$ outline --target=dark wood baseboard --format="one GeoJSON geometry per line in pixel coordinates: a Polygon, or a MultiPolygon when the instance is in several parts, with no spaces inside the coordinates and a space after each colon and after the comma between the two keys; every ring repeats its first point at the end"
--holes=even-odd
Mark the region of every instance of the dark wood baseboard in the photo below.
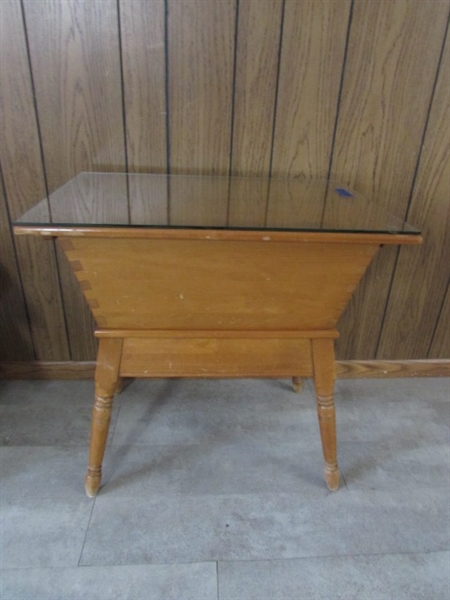
{"type": "MultiPolygon", "coordinates": [[[[336,366],[336,375],[338,379],[369,378],[431,377],[450,377],[450,358],[440,360],[420,360],[386,361],[379,360],[363,361],[337,361],[336,366]]],[[[0,379],[61,380],[79,380],[94,379],[95,362],[46,362],[42,361],[26,362],[0,362],[0,379]]]]}
{"type": "Polygon", "coordinates": [[[419,360],[389,361],[378,360],[362,361],[338,361],[336,365],[336,377],[340,379],[369,378],[390,378],[413,377],[450,377],[450,359],[432,359],[428,360],[419,360]]]}
{"type": "Polygon", "coordinates": [[[95,362],[79,362],[73,361],[57,362],[35,361],[24,362],[16,361],[0,362],[0,379],[19,379],[42,380],[85,380],[93,379],[95,371],[95,362]]]}

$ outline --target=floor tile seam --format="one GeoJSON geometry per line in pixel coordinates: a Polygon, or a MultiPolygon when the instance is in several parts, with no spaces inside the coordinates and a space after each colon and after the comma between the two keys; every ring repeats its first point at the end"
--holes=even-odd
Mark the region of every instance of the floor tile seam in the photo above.
{"type": "MultiPolygon", "coordinates": [[[[197,491],[189,492],[182,492],[178,491],[170,492],[166,490],[161,492],[156,492],[144,490],[145,500],[154,497],[158,499],[163,496],[167,500],[172,499],[183,498],[187,495],[199,498],[212,498],[221,497],[225,499],[253,496],[263,497],[268,499],[293,498],[304,498],[306,501],[332,497],[338,498],[342,493],[356,495],[362,492],[370,498],[376,495],[399,497],[398,498],[403,500],[405,491],[409,491],[409,487],[405,489],[374,489],[366,487],[357,488],[349,484],[350,487],[346,488],[342,486],[337,491],[331,491],[327,489],[324,482],[323,486],[319,480],[316,484],[309,484],[304,490],[282,491],[278,487],[272,491],[267,490],[257,491],[246,491],[212,492],[208,491],[202,492],[197,491]]],[[[108,484],[115,485],[114,479],[105,481],[96,498],[111,498],[125,500],[131,500],[136,498],[136,492],[127,492],[126,488],[123,492],[106,488],[108,484]]],[[[427,485],[422,488],[414,485],[413,489],[418,489],[431,490],[437,492],[449,491],[447,483],[435,486],[437,487],[427,485]]]]}
{"type": "Polygon", "coordinates": [[[112,563],[102,564],[94,562],[90,564],[86,563],[78,565],[77,569],[86,567],[97,568],[102,568],[134,566],[169,566],[207,564],[212,564],[217,563],[220,569],[220,564],[277,563],[282,563],[304,561],[321,560],[366,558],[407,556],[411,557],[420,556],[449,555],[450,560],[450,547],[446,549],[429,550],[417,552],[408,551],[402,552],[357,553],[353,554],[332,554],[300,556],[291,556],[287,558],[275,558],[271,557],[232,559],[223,559],[218,556],[203,560],[187,561],[178,561],[174,562],[168,561],[158,561],[147,563],[112,563]]]}
{"type": "MultiPolygon", "coordinates": [[[[331,492],[318,486],[317,492],[305,493],[301,491],[270,491],[264,490],[260,491],[200,492],[196,491],[190,492],[166,492],[168,491],[156,492],[144,490],[141,498],[149,501],[153,499],[158,501],[163,498],[167,501],[181,499],[186,497],[202,499],[215,498],[229,499],[238,498],[247,498],[253,496],[269,500],[273,499],[288,498],[294,497],[300,499],[304,497],[305,501],[321,499],[347,490],[343,486],[336,492],[331,492]]],[[[59,500],[70,503],[83,501],[92,502],[94,506],[98,499],[105,500],[124,501],[139,498],[141,497],[134,492],[130,493],[126,492],[122,494],[113,490],[107,490],[106,487],[109,482],[105,482],[95,498],[88,498],[85,494],[80,492],[75,498],[74,495],[55,495],[49,496],[45,495],[39,496],[39,494],[33,495],[29,494],[24,498],[13,498],[18,506],[31,503],[37,500],[43,501],[48,500],[59,500]]],[[[354,492],[367,491],[357,489],[355,490],[348,490],[349,493],[354,492]]],[[[368,490],[372,493],[374,490],[368,490]]],[[[382,493],[386,490],[380,490],[382,493]]],[[[111,480],[111,484],[115,483],[111,480]]],[[[429,489],[428,485],[425,489],[429,489]]]]}
{"type": "Polygon", "coordinates": [[[81,494],[76,498],[69,496],[62,496],[54,495],[50,496],[28,495],[27,499],[25,500],[12,496],[9,498],[4,499],[4,504],[0,504],[0,509],[10,508],[12,504],[17,508],[21,508],[25,509],[37,502],[44,503],[53,503],[64,504],[68,507],[73,506],[80,502],[86,500],[86,504],[92,500],[81,494]]]}
{"type": "Polygon", "coordinates": [[[134,492],[118,492],[113,489],[106,489],[109,483],[114,486],[114,480],[110,482],[105,482],[96,497],[92,499],[87,498],[84,493],[68,495],[61,495],[55,494],[51,496],[35,494],[35,495],[28,494],[26,498],[10,498],[15,501],[17,506],[30,504],[36,501],[57,500],[72,503],[83,501],[89,502],[93,501],[92,511],[98,499],[103,500],[123,501],[140,499],[160,501],[163,497],[165,501],[185,499],[187,497],[201,499],[236,499],[243,498],[247,499],[252,496],[265,500],[295,499],[304,500],[305,506],[309,506],[311,502],[341,495],[363,495],[371,499],[374,495],[403,498],[405,492],[421,490],[432,491],[438,493],[449,492],[448,482],[434,486],[426,485],[419,487],[417,485],[405,486],[400,490],[398,488],[392,489],[387,488],[375,489],[367,487],[359,487],[352,483],[341,487],[336,491],[331,492],[318,484],[314,490],[310,488],[307,492],[296,490],[272,491],[266,490],[205,492],[193,491],[176,491],[172,492],[164,491],[158,492],[143,490],[142,497],[134,492]]]}
{"type": "MultiPolygon", "coordinates": [[[[246,498],[253,496],[260,498],[262,497],[268,500],[291,497],[300,498],[304,498],[305,502],[314,501],[338,494],[342,492],[349,493],[363,491],[367,490],[350,490],[343,487],[336,491],[331,492],[318,486],[318,493],[306,493],[299,491],[265,491],[233,492],[207,492],[203,493],[197,492],[150,492],[143,490],[142,498],[134,493],[120,493],[113,490],[107,490],[103,493],[100,491],[95,499],[109,499],[125,501],[136,499],[143,499],[149,501],[152,499],[159,500],[163,498],[167,501],[186,498],[186,496],[199,499],[214,498],[230,499],[235,498],[246,498]]],[[[108,484],[105,482],[104,487],[108,484]]],[[[115,483],[111,480],[111,484],[115,483]]],[[[430,489],[427,485],[426,489],[430,489]]],[[[373,492],[373,490],[368,491],[373,492]]]]}
{"type": "MultiPolygon", "coordinates": [[[[271,448],[275,445],[278,447],[290,447],[294,446],[305,451],[305,443],[293,440],[294,441],[285,441],[277,442],[273,440],[268,440],[263,438],[259,439],[250,438],[246,440],[244,439],[224,442],[224,441],[215,440],[203,442],[185,444],[177,443],[147,443],[115,443],[112,441],[108,442],[106,449],[112,447],[135,448],[133,447],[142,448],[168,448],[166,447],[181,448],[218,447],[251,446],[249,445],[258,446],[264,445],[271,448]]],[[[312,452],[313,452],[320,448],[320,440],[317,443],[317,448],[312,448],[309,443],[306,448],[312,452]]]]}
{"type": "MultiPolygon", "coordinates": [[[[167,567],[190,566],[211,566],[216,572],[216,566],[219,561],[217,558],[211,558],[209,559],[188,561],[190,560],[176,561],[165,561],[126,563],[96,563],[86,564],[81,563],[74,567],[45,567],[49,569],[83,569],[96,568],[104,569],[128,567],[167,567]]],[[[26,568],[41,568],[39,567],[24,567],[26,568]]],[[[22,567],[17,567],[16,569],[21,569],[22,567]]]]}
{"type": "Polygon", "coordinates": [[[87,453],[89,450],[89,441],[87,441],[86,444],[62,444],[64,445],[58,444],[49,445],[47,444],[43,445],[39,444],[15,444],[1,445],[0,443],[0,448],[49,448],[72,449],[76,448],[85,450],[87,453]]]}
{"type": "Polygon", "coordinates": [[[450,545],[449,548],[445,550],[432,550],[413,552],[406,551],[404,552],[391,552],[369,553],[343,554],[334,554],[303,556],[295,556],[287,558],[267,558],[228,560],[230,559],[217,559],[218,565],[225,564],[254,563],[271,563],[275,562],[280,563],[315,560],[355,558],[362,557],[378,557],[413,556],[444,555],[449,555],[450,560],[450,545]]]}
{"type": "MultiPolygon", "coordinates": [[[[144,490],[142,495],[132,494],[134,495],[115,495],[113,500],[129,501],[137,498],[141,500],[160,500],[164,499],[168,501],[172,499],[186,499],[219,498],[225,499],[234,497],[239,498],[247,498],[253,496],[258,497],[267,495],[267,492],[242,492],[236,493],[232,492],[228,493],[214,493],[210,492],[203,494],[196,492],[192,493],[188,492],[182,492],[167,494],[163,492],[159,493],[148,493],[144,490]]],[[[284,495],[294,495],[298,497],[305,497],[301,494],[296,492],[283,492],[284,495]]],[[[311,506],[311,502],[308,500],[317,500],[317,497],[305,499],[305,505],[311,506]]],[[[349,493],[354,490],[345,489],[345,493],[349,493]]],[[[321,498],[326,496],[325,491],[321,498]]],[[[114,492],[107,492],[112,495],[114,492]]]]}
{"type": "Polygon", "coordinates": [[[0,567],[0,573],[8,571],[34,570],[59,571],[86,569],[113,569],[122,568],[145,567],[158,567],[165,566],[169,567],[174,566],[197,566],[210,565],[216,567],[218,562],[215,558],[210,560],[204,560],[168,562],[137,563],[97,564],[80,564],[69,566],[29,566],[7,567],[0,567]]]}
{"type": "MultiPolygon", "coordinates": [[[[396,436],[394,440],[392,437],[383,439],[365,440],[343,440],[339,439],[337,444],[338,448],[343,445],[362,444],[381,444],[390,445],[393,449],[397,449],[399,443],[408,442],[417,442],[415,443],[423,442],[423,445],[434,443],[448,445],[448,436],[444,434],[442,438],[438,438],[435,435],[428,437],[400,437],[396,436]]],[[[442,425],[442,427],[447,427],[446,425],[442,425]]]]}
{"type": "Polygon", "coordinates": [[[70,444],[72,443],[42,444],[16,444],[0,445],[0,451],[2,447],[3,448],[37,448],[35,447],[44,448],[51,448],[70,449],[77,448],[87,450],[89,442],[89,438],[87,436],[86,443],[76,443],[70,444]]]}
{"type": "Polygon", "coordinates": [[[77,567],[80,567],[85,546],[89,529],[93,515],[94,510],[97,499],[95,496],[93,499],[89,517],[82,543],[80,552],[77,564],[77,567]]]}
{"type": "Polygon", "coordinates": [[[220,600],[220,588],[219,569],[219,561],[217,560],[215,561],[216,571],[216,586],[217,596],[217,600],[220,600]]]}
{"type": "MultiPolygon", "coordinates": [[[[189,443],[126,443],[114,442],[113,439],[108,440],[106,449],[113,447],[165,447],[184,448],[204,446],[218,446],[255,445],[265,445],[273,446],[273,441],[266,438],[248,437],[250,438],[238,438],[234,441],[225,442],[213,439],[212,441],[189,443]]],[[[78,447],[84,449],[88,448],[89,440],[87,436],[86,443],[59,443],[51,444],[47,443],[37,444],[24,443],[18,444],[4,444],[0,443],[0,450],[10,448],[53,448],[70,449],[78,447]]],[[[390,444],[391,438],[385,439],[357,440],[338,440],[338,448],[358,444],[390,444]]],[[[284,438],[275,444],[280,447],[295,446],[305,449],[305,441],[287,441],[284,438]]],[[[440,439],[433,436],[428,441],[425,437],[420,439],[426,443],[429,442],[438,445],[448,446],[448,439],[440,439]]],[[[400,438],[396,437],[396,444],[399,442],[418,442],[417,437],[400,438]]],[[[114,434],[116,430],[116,426],[114,426],[114,434]]],[[[319,440],[316,444],[321,444],[319,440]]],[[[307,448],[310,449],[309,443],[307,448]]]]}
{"type": "Polygon", "coordinates": [[[217,557],[213,559],[188,561],[159,561],[148,563],[143,562],[135,563],[112,563],[102,564],[98,563],[63,566],[30,566],[4,567],[0,568],[0,573],[8,572],[31,571],[52,571],[56,572],[67,571],[75,571],[81,569],[103,569],[107,570],[112,569],[143,567],[141,568],[164,567],[193,566],[213,566],[216,574],[220,573],[220,569],[221,565],[231,565],[259,563],[289,563],[302,561],[303,562],[318,560],[347,559],[361,558],[394,557],[413,557],[443,555],[443,556],[450,555],[450,548],[447,550],[434,550],[414,552],[393,552],[371,553],[341,554],[316,555],[308,556],[295,556],[287,558],[261,558],[239,559],[222,559],[217,557]]]}
{"type": "MultiPolygon", "coordinates": [[[[371,443],[387,443],[395,437],[396,442],[404,442],[417,441],[417,436],[399,437],[397,432],[386,438],[357,440],[343,439],[342,440],[342,436],[339,436],[339,423],[337,426],[338,446],[338,450],[340,445],[345,444],[353,444],[362,443],[366,444],[371,443]]],[[[442,439],[435,436],[437,435],[430,436],[428,441],[433,442],[442,442],[443,444],[448,443],[448,429],[450,429],[446,424],[439,423],[438,426],[446,430],[442,432],[442,439]]],[[[422,437],[421,440],[427,441],[427,437],[422,437]]]]}
{"type": "MultiPolygon", "coordinates": [[[[167,500],[184,498],[188,499],[199,498],[222,498],[260,496],[274,496],[280,494],[284,496],[300,496],[305,498],[305,502],[312,500],[312,496],[305,496],[300,492],[293,491],[271,492],[263,491],[203,493],[189,491],[169,493],[164,491],[148,493],[145,489],[141,494],[123,495],[117,494],[113,491],[108,491],[103,495],[97,495],[101,498],[108,496],[125,501],[133,499],[150,499],[159,500],[163,498],[167,500]]],[[[91,501],[81,494],[76,498],[72,495],[41,495],[37,493],[28,495],[24,501],[13,494],[9,497],[4,495],[0,500],[0,509],[9,507],[13,501],[16,507],[26,506],[33,502],[61,502],[70,504],[84,500],[91,501]]],[[[385,488],[373,489],[367,485],[366,487],[346,481],[341,473],[343,484],[339,491],[350,494],[358,492],[370,494],[374,492],[392,494],[393,489],[385,488]]],[[[449,483],[419,486],[413,482],[402,486],[402,492],[434,491],[438,492],[449,491],[449,483]]],[[[332,495],[324,491],[320,498],[332,495]]]]}
{"type": "Polygon", "coordinates": [[[32,408],[40,408],[44,407],[49,408],[56,409],[62,406],[70,408],[74,407],[81,408],[79,407],[92,408],[94,402],[93,399],[71,399],[63,400],[59,399],[57,400],[31,400],[25,404],[12,402],[10,403],[0,403],[0,411],[7,408],[15,408],[13,409],[28,411],[32,408]]]}
{"type": "MultiPolygon", "coordinates": [[[[316,440],[313,435],[306,443],[303,435],[301,440],[286,440],[285,436],[280,436],[280,440],[261,437],[253,437],[222,440],[216,439],[201,441],[192,443],[176,442],[126,443],[108,440],[106,449],[112,447],[135,448],[156,448],[160,447],[187,448],[209,447],[214,448],[228,447],[251,446],[257,447],[266,446],[270,448],[288,448],[293,447],[314,452],[320,449],[320,440],[316,440]]],[[[14,448],[49,448],[71,449],[75,448],[86,449],[89,445],[89,439],[83,442],[60,442],[50,443],[46,441],[42,443],[12,443],[0,444],[0,453],[3,449],[14,448]]],[[[395,444],[390,444],[390,440],[351,440],[338,442],[338,449],[364,444],[381,445],[388,447],[395,451],[401,449],[401,443],[412,442],[418,442],[417,438],[397,439],[395,444]]],[[[449,443],[448,439],[442,439],[434,437],[429,440],[425,439],[417,448],[426,447],[430,445],[448,447],[449,443]]]]}
{"type": "MultiPolygon", "coordinates": [[[[436,492],[449,491],[449,483],[435,484],[428,484],[418,485],[415,481],[402,483],[400,488],[403,494],[410,494],[409,498],[417,493],[426,492],[436,492]]],[[[398,481],[395,489],[389,488],[388,487],[384,488],[372,486],[372,488],[369,483],[365,486],[357,483],[350,482],[347,487],[348,492],[365,492],[370,493],[377,492],[379,493],[384,492],[389,494],[396,493],[399,488],[398,481]]]]}

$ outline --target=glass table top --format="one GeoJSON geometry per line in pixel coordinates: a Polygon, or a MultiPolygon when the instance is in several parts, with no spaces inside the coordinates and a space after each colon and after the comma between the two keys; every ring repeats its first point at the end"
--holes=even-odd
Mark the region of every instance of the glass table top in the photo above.
{"type": "Polygon", "coordinates": [[[418,230],[355,191],[332,181],[279,178],[224,177],[206,176],[106,173],[80,173],[24,214],[15,224],[31,226],[92,227],[118,227],[250,230],[263,231],[320,231],[325,232],[419,234],[418,230]]]}

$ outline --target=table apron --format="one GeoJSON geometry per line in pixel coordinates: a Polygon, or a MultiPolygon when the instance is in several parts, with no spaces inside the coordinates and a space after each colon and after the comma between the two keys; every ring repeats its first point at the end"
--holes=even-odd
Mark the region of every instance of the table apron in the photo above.
{"type": "Polygon", "coordinates": [[[125,377],[283,377],[302,376],[309,377],[313,375],[311,340],[299,338],[226,338],[196,337],[180,338],[125,338],[120,365],[120,375],[125,377]]]}

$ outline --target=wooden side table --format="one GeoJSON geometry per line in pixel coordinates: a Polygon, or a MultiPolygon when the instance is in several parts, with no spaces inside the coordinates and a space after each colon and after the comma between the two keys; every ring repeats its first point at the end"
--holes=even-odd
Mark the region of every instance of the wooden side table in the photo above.
{"type": "Polygon", "coordinates": [[[82,173],[30,210],[14,226],[15,233],[56,237],[73,269],[97,323],[98,351],[89,463],[86,479],[86,495],[95,496],[101,483],[101,471],[114,395],[125,377],[292,377],[294,389],[301,389],[301,377],[313,377],[325,466],[325,480],[330,490],[338,490],[340,477],[337,460],[335,411],[333,395],[335,374],[334,339],[338,336],[336,324],[354,290],[376,252],[384,244],[420,244],[420,233],[356,194],[333,183],[280,179],[82,173]]]}

